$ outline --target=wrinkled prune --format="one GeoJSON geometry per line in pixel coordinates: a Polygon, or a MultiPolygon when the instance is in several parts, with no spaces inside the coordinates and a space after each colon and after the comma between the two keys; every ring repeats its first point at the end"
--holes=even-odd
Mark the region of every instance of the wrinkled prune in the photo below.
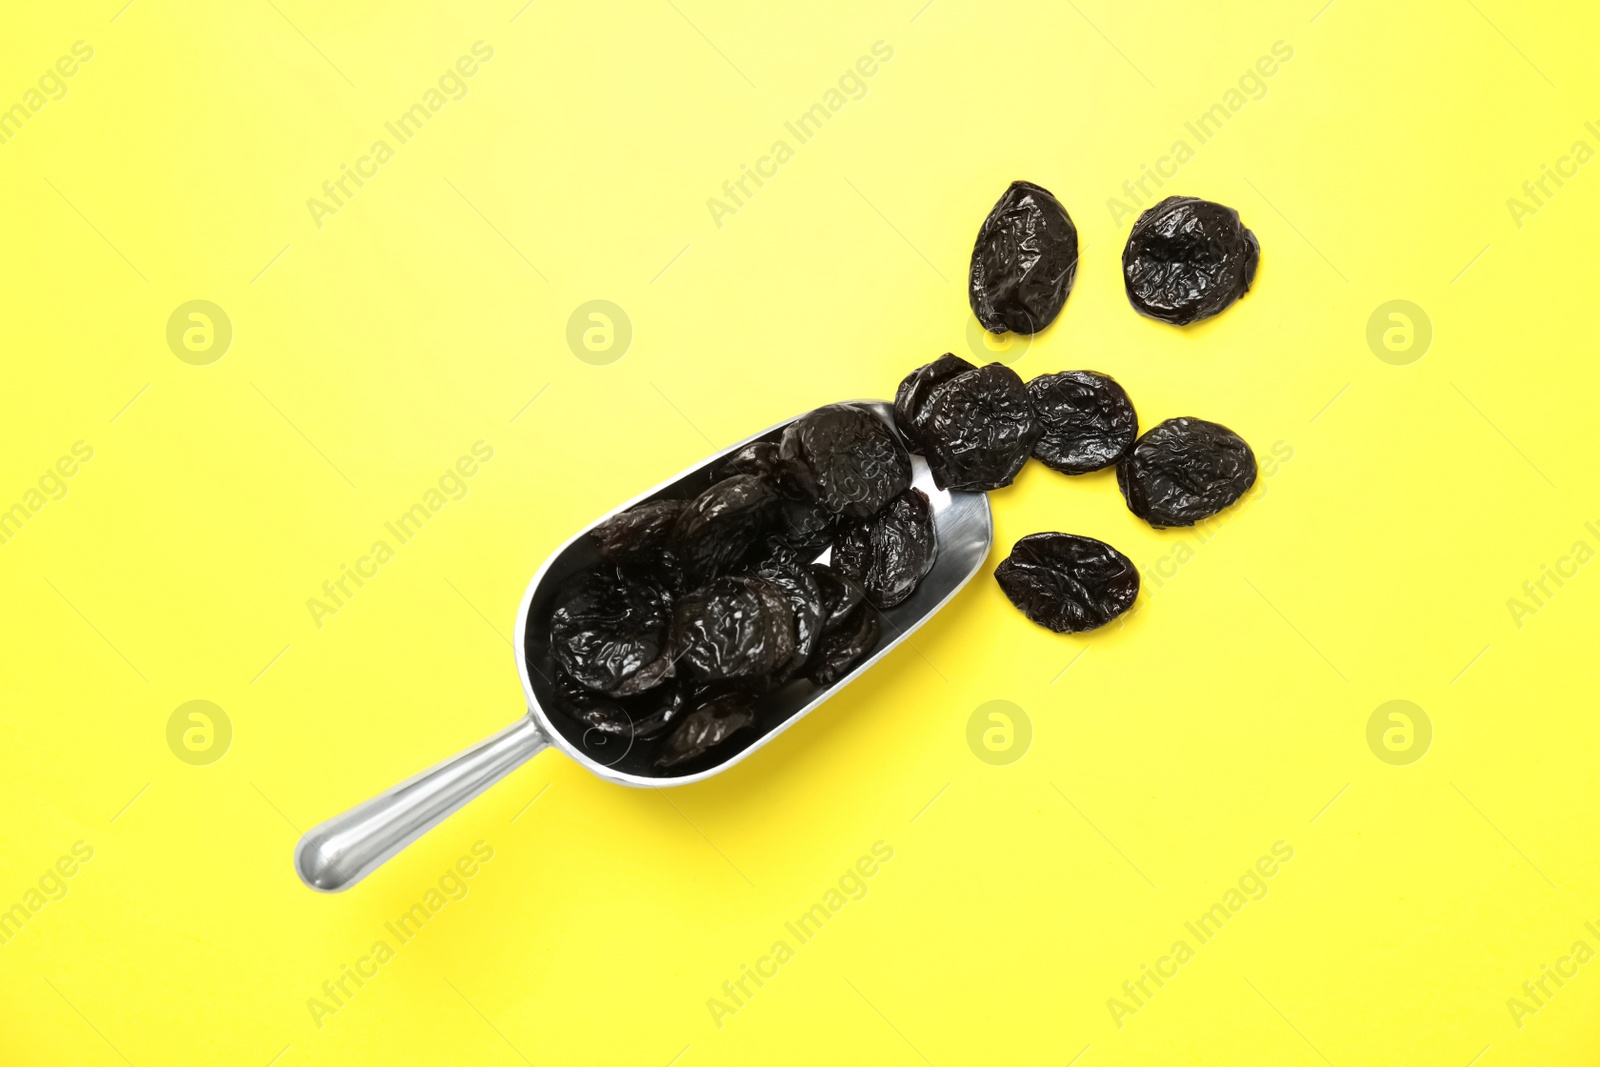
{"type": "Polygon", "coordinates": [[[1136,599],[1140,583],[1139,573],[1130,560],[1111,546],[1092,538],[1062,533],[1038,533],[1023,537],[1015,544],[1010,555],[997,566],[994,577],[1008,598],[1030,621],[1058,633],[1081,632],[1102,626],[1127,610],[1136,599]]]}
{"type": "Polygon", "coordinates": [[[707,681],[764,676],[789,663],[796,651],[796,623],[785,593],[770,582],[753,576],[723,577],[678,599],[673,608],[672,653],[680,673],[690,678],[707,681]]]}
{"type": "Polygon", "coordinates": [[[850,672],[876,645],[880,632],[879,615],[869,604],[862,604],[842,625],[824,635],[808,669],[808,675],[817,685],[830,686],[850,672]]]}
{"type": "Polygon", "coordinates": [[[593,731],[608,737],[642,740],[653,739],[679,718],[683,705],[683,692],[676,684],[663,684],[632,697],[612,697],[590,690],[564,672],[558,672],[554,684],[554,708],[593,731]]]}
{"type": "Polygon", "coordinates": [[[1199,419],[1186,417],[1167,420],[1141,435],[1117,469],[1118,484],[1131,511],[1155,527],[1190,526],[1232,505],[1254,484],[1257,474],[1256,460],[1247,442],[1225,426],[1199,419]]]}
{"type": "Polygon", "coordinates": [[[672,601],[669,591],[653,578],[606,563],[571,581],[561,594],[551,620],[551,652],[559,666],[585,687],[614,696],[626,696],[643,691],[673,675],[673,661],[668,651],[672,601]]]}
{"type": "Polygon", "coordinates": [[[815,563],[810,568],[821,590],[826,614],[823,627],[825,633],[832,633],[850,618],[865,598],[865,592],[859,584],[828,565],[815,563]]]}
{"type": "Polygon", "coordinates": [[[754,722],[754,694],[744,690],[731,689],[700,700],[697,707],[683,719],[663,744],[655,764],[660,767],[670,767],[689,761],[721,743],[733,734],[754,722]]]}
{"type": "Polygon", "coordinates": [[[1073,475],[1096,471],[1117,463],[1137,438],[1137,415],[1125,390],[1111,377],[1090,371],[1069,371],[1038,376],[1027,383],[1026,390],[1042,432],[1032,449],[1032,455],[1054,470],[1073,475]]]}
{"type": "Polygon", "coordinates": [[[734,475],[752,475],[771,478],[775,475],[779,462],[779,445],[774,441],[755,441],[738,450],[725,460],[722,469],[721,477],[725,478],[734,475]]]}
{"type": "Polygon", "coordinates": [[[815,409],[789,425],[782,436],[781,453],[786,471],[809,496],[819,501],[828,511],[849,518],[862,518],[875,513],[911,483],[911,458],[892,429],[871,411],[858,405],[845,403],[815,409]]]}
{"type": "Polygon", "coordinates": [[[672,528],[687,505],[682,500],[657,500],[647,502],[620,513],[593,528],[590,532],[602,557],[619,562],[658,552],[667,546],[672,528]]]}
{"type": "Polygon", "coordinates": [[[908,598],[933,565],[937,548],[931,509],[927,496],[914,486],[900,494],[875,516],[850,524],[842,530],[833,550],[832,566],[841,575],[859,583],[872,603],[880,608],[893,607],[908,598]]]}
{"type": "Polygon", "coordinates": [[[1078,262],[1078,234],[1066,210],[1050,192],[1032,183],[1013,181],[981,225],[972,254],[969,281],[969,302],[979,322],[990,332],[1032,334],[1044,329],[1058,316],[1071,290],[1078,262]]]}
{"type": "Polygon", "coordinates": [[[924,450],[921,439],[929,401],[939,386],[957,375],[978,368],[964,359],[947,352],[938,359],[914,370],[899,384],[894,404],[894,412],[896,425],[911,452],[921,454],[924,450]]]}
{"type": "Polygon", "coordinates": [[[826,607],[821,588],[811,569],[797,559],[776,557],[766,560],[756,571],[756,576],[765,579],[783,592],[793,613],[795,632],[795,651],[789,662],[780,668],[776,681],[784,681],[799,671],[815,651],[826,620],[826,607]]]}
{"type": "Polygon", "coordinates": [[[772,527],[772,537],[801,553],[813,558],[831,545],[835,537],[836,517],[819,502],[811,499],[782,499],[772,527]]]}
{"type": "Polygon", "coordinates": [[[1141,314],[1175,325],[1185,325],[1215,315],[1248,291],[1258,266],[1260,248],[1254,233],[1244,227],[1236,210],[1194,197],[1171,196],[1145,211],[1133,225],[1123,255],[1125,286],[1130,303],[1141,314]]]}
{"type": "Polygon", "coordinates": [[[942,489],[965,491],[986,491],[1008,486],[1026,461],[1042,429],[1034,416],[1023,381],[1016,373],[998,362],[957,375],[939,386],[930,401],[922,433],[928,463],[936,484],[942,489]]]}
{"type": "Polygon", "coordinates": [[[703,582],[733,569],[766,532],[778,509],[780,497],[770,481],[754,475],[734,475],[712,485],[687,505],[673,527],[671,539],[692,580],[703,582]]]}

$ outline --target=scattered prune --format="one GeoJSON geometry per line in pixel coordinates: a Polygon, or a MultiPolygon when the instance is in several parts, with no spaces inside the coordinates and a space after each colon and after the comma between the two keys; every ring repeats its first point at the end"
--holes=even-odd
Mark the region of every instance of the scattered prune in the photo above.
{"type": "Polygon", "coordinates": [[[819,685],[830,686],[850,672],[860,660],[876,646],[880,631],[879,614],[868,604],[862,604],[842,625],[824,635],[808,669],[809,678],[819,685]]]}
{"type": "Polygon", "coordinates": [[[1033,456],[1056,471],[1074,475],[1096,471],[1117,463],[1137,438],[1137,415],[1125,390],[1111,377],[1090,371],[1069,371],[1038,376],[1028,382],[1025,389],[1043,431],[1031,450],[1033,456]]]}
{"type": "Polygon", "coordinates": [[[1127,296],[1138,313],[1175,325],[1185,325],[1215,315],[1248,291],[1258,266],[1260,247],[1255,235],[1242,224],[1237,211],[1217,203],[1186,196],[1171,196],[1145,211],[1133,225],[1122,257],[1127,296]]]}
{"type": "Polygon", "coordinates": [[[849,619],[865,598],[865,592],[856,581],[842,574],[829,565],[813,563],[810,568],[822,592],[826,614],[823,627],[825,633],[831,633],[849,619]]]}
{"type": "Polygon", "coordinates": [[[1142,435],[1117,467],[1117,481],[1130,511],[1156,527],[1190,526],[1230,506],[1249,490],[1257,478],[1257,462],[1248,444],[1229,428],[1200,419],[1184,417],[1167,420],[1142,435]]]}
{"type": "Polygon", "coordinates": [[[738,576],[721,578],[678,599],[673,607],[672,654],[680,673],[692,679],[710,681],[734,678],[753,678],[766,675],[789,663],[796,651],[796,625],[793,611],[782,589],[759,577],[738,576]]]}
{"type": "Polygon", "coordinates": [[[959,374],[976,368],[971,362],[947,352],[938,359],[914,370],[899,384],[894,404],[895,423],[910,451],[919,454],[924,451],[921,439],[929,401],[939,386],[959,374]]]}
{"type": "Polygon", "coordinates": [[[764,561],[755,573],[781,590],[788,601],[794,617],[795,651],[788,664],[781,667],[775,681],[784,681],[798,672],[811,657],[821,636],[826,617],[826,606],[821,588],[810,568],[795,558],[784,558],[780,555],[764,561]]]}
{"type": "Polygon", "coordinates": [[[1032,183],[1017,180],[1007,189],[981,225],[972,254],[969,281],[969,302],[978,320],[989,332],[1033,334],[1047,327],[1059,314],[1073,285],[1078,261],[1078,234],[1066,210],[1050,192],[1032,183]]]}
{"type": "Polygon", "coordinates": [[[673,526],[685,508],[686,502],[679,500],[657,500],[644,503],[616,515],[593,528],[590,532],[602,557],[617,562],[623,562],[646,554],[655,553],[666,547],[673,526]]]}
{"type": "Polygon", "coordinates": [[[860,584],[870,601],[879,608],[889,608],[907,599],[933,565],[937,548],[931,509],[927,496],[914,486],[900,494],[875,516],[852,523],[843,529],[833,549],[832,566],[839,574],[860,584]]]}
{"type": "Polygon", "coordinates": [[[740,689],[730,689],[701,700],[696,708],[684,718],[663,744],[655,764],[660,767],[670,767],[689,761],[721,743],[737,731],[750,725],[755,719],[754,705],[756,697],[753,693],[740,689]]]}
{"type": "Polygon", "coordinates": [[[942,489],[965,491],[986,491],[1008,486],[1026,461],[1041,431],[1020,376],[1003,364],[995,363],[956,375],[938,387],[929,403],[923,429],[923,444],[935,483],[942,489]]]}
{"type": "Polygon", "coordinates": [[[569,583],[561,594],[551,622],[551,652],[558,665],[582,685],[613,696],[627,696],[650,688],[673,674],[673,661],[668,649],[672,606],[670,592],[655,578],[604,563],[569,583]]]}
{"type": "Polygon", "coordinates": [[[911,458],[892,429],[872,411],[855,404],[842,403],[815,409],[789,425],[782,436],[781,453],[786,471],[804,491],[831,512],[849,518],[862,518],[875,513],[911,483],[911,458]]]}
{"type": "Polygon", "coordinates": [[[734,475],[712,485],[687,505],[675,523],[670,537],[692,580],[704,582],[736,567],[772,522],[779,505],[778,493],[769,480],[753,475],[734,475]]]}
{"type": "Polygon", "coordinates": [[[1102,626],[1127,610],[1136,599],[1140,583],[1139,573],[1130,560],[1111,546],[1089,537],[1054,532],[1026,535],[1015,544],[1010,555],[996,567],[995,579],[1011,602],[1032,622],[1058,633],[1082,632],[1102,626]]]}

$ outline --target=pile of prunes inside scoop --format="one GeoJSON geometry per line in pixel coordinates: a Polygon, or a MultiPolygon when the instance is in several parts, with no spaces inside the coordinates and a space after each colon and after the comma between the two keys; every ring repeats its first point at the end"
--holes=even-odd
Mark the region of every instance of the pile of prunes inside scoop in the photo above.
{"type": "Polygon", "coordinates": [[[826,687],[846,675],[878,645],[885,610],[908,599],[935,562],[935,535],[929,499],[912,483],[912,460],[895,431],[868,407],[837,404],[814,410],[786,426],[780,442],[756,441],[723,460],[714,483],[691,499],[656,499],[599,523],[589,534],[602,562],[558,591],[549,627],[556,711],[626,748],[654,744],[654,764],[665,768],[687,763],[756,721],[762,697],[799,678],[826,687]],[[814,562],[827,549],[830,563],[814,562]]]}
{"type": "MultiPolygon", "coordinates": [[[[937,487],[954,492],[982,492],[1008,486],[1030,457],[1066,475],[1081,475],[1113,466],[1129,510],[1155,527],[1190,526],[1237,501],[1256,480],[1255,456],[1240,437],[1222,425],[1191,417],[1169,419],[1139,435],[1136,411],[1124,389],[1109,376],[1084,369],[1045,374],[1026,382],[1000,362],[979,367],[949,353],[907,375],[896,392],[893,428],[866,406],[834,403],[790,422],[778,441],[758,440],[723,459],[710,486],[690,499],[653,499],[605,520],[588,533],[600,562],[559,589],[548,622],[554,712],[628,751],[643,745],[659,769],[686,765],[756,722],[764,697],[799,679],[825,688],[852,672],[879,645],[884,612],[911,597],[936,560],[936,539],[931,502],[912,482],[911,452],[923,454],[937,487]]],[[[1129,301],[1142,314],[1181,326],[1215,314],[1249,290],[1260,248],[1231,208],[1174,196],[1145,212],[1134,226],[1122,259],[1129,301]]],[[[984,220],[972,255],[969,292],[972,309],[986,330],[1035,333],[1061,312],[1078,269],[1077,230],[1061,204],[1040,186],[1016,181],[984,220]]],[[[1020,539],[994,573],[1003,591],[1027,618],[1058,633],[1094,630],[1127,611],[1138,595],[1139,571],[1126,556],[1099,540],[1067,533],[1041,532],[1020,539]]]]}

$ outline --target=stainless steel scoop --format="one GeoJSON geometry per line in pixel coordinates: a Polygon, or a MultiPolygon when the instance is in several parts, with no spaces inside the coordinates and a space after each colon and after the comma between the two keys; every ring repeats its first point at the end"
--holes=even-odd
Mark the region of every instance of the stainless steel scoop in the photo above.
{"type": "MultiPolygon", "coordinates": [[[[951,599],[981,569],[994,536],[988,499],[984,493],[948,492],[936,488],[924,459],[913,455],[913,480],[931,501],[937,544],[935,565],[909,599],[883,613],[880,643],[852,672],[828,688],[800,679],[767,696],[755,723],[712,751],[723,758],[714,766],[683,774],[662,773],[652,766],[645,749],[549,715],[554,669],[548,653],[548,622],[556,593],[566,579],[600,561],[587,528],[554,552],[534,576],[522,600],[515,627],[518,667],[528,704],[528,714],[491,737],[312,829],[298,842],[293,862],[300,877],[310,888],[331,893],[348,888],[543,749],[554,746],[604,780],[637,787],[679,786],[721,772],[772,740],[882,658],[951,599]]],[[[710,486],[723,457],[749,443],[780,438],[787,421],[736,444],[596,520],[595,525],[636,504],[661,497],[688,498],[710,486]]],[[[892,426],[892,405],[875,401],[859,401],[892,426]]]]}

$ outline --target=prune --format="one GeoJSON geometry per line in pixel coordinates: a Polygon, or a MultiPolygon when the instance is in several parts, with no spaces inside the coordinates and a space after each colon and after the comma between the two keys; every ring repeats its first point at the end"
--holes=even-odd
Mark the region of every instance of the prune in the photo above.
{"type": "Polygon", "coordinates": [[[721,476],[725,478],[730,476],[743,474],[770,477],[776,472],[779,462],[779,448],[776,442],[766,441],[755,441],[745,446],[724,460],[721,476]]]}
{"type": "Polygon", "coordinates": [[[712,485],[688,504],[674,524],[670,539],[693,580],[705,581],[727,572],[739,563],[768,528],[778,510],[779,496],[769,480],[753,475],[734,475],[712,485]]]}
{"type": "Polygon", "coordinates": [[[836,517],[817,501],[808,499],[795,500],[785,498],[780,502],[772,528],[772,536],[798,552],[814,557],[832,544],[835,536],[836,517]]]}
{"type": "Polygon", "coordinates": [[[879,615],[869,604],[863,604],[838,628],[825,633],[808,669],[808,677],[818,685],[830,686],[851,671],[876,645],[880,632],[879,615]]]}
{"type": "Polygon", "coordinates": [[[953,376],[938,388],[930,401],[922,433],[928,463],[936,484],[942,489],[965,491],[986,491],[1008,486],[1026,461],[1042,429],[1034,415],[1023,382],[1016,373],[998,362],[953,376]]]}
{"type": "Polygon", "coordinates": [[[1254,484],[1257,474],[1256,460],[1247,442],[1225,426],[1199,419],[1186,417],[1167,420],[1143,434],[1117,467],[1118,484],[1131,511],[1155,527],[1189,526],[1220,511],[1237,501],[1254,484]]]}
{"type": "Polygon", "coordinates": [[[1133,225],[1122,257],[1127,296],[1138,313],[1175,325],[1185,325],[1215,315],[1248,291],[1258,266],[1260,247],[1255,235],[1242,225],[1237,210],[1194,197],[1171,196],[1145,211],[1133,225]]]}
{"type": "Polygon", "coordinates": [[[648,740],[657,736],[679,718],[683,705],[683,691],[675,684],[664,684],[632,697],[615,698],[590,690],[564,672],[558,672],[554,684],[554,708],[586,727],[585,738],[589,729],[607,737],[618,737],[630,740],[648,740]]]}
{"type": "Polygon", "coordinates": [[[850,618],[865,598],[865,592],[857,582],[840,573],[829,565],[813,563],[810,568],[821,590],[826,614],[823,625],[824,633],[832,633],[850,618]]]}
{"type": "Polygon", "coordinates": [[[700,700],[696,709],[686,716],[663,744],[655,764],[660,767],[670,767],[689,761],[721,743],[737,731],[750,725],[755,718],[753,693],[740,689],[730,689],[700,700]]]}
{"type": "Polygon", "coordinates": [[[1033,334],[1047,327],[1059,314],[1073,285],[1078,261],[1078,233],[1066,210],[1049,191],[1028,182],[1016,181],[1007,189],[981,225],[972,254],[969,281],[969,302],[979,322],[990,332],[1033,334]]]}
{"type": "Polygon", "coordinates": [[[1008,598],[1030,621],[1058,633],[1082,632],[1102,626],[1127,610],[1136,599],[1140,583],[1139,573],[1130,560],[1111,546],[1089,537],[1054,532],[1026,535],[1015,544],[1010,555],[997,566],[994,577],[1008,598]]]}
{"type": "Polygon", "coordinates": [[[679,598],[673,607],[672,654],[681,675],[704,681],[765,676],[790,662],[796,652],[796,627],[794,615],[784,592],[770,582],[755,576],[724,577],[679,598]]]}
{"type": "Polygon", "coordinates": [[[787,664],[780,668],[776,681],[783,681],[797,673],[811,657],[821,636],[826,617],[826,607],[821,588],[810,568],[795,558],[778,555],[763,562],[755,573],[781,590],[788,601],[794,617],[795,637],[795,652],[787,664]]]}
{"type": "Polygon", "coordinates": [[[673,526],[687,505],[682,500],[658,500],[644,503],[616,515],[590,530],[601,557],[620,562],[657,552],[666,546],[673,526]]]}
{"type": "Polygon", "coordinates": [[[1033,456],[1056,471],[1076,475],[1099,470],[1118,462],[1132,445],[1137,435],[1137,415],[1125,390],[1111,377],[1090,371],[1070,371],[1038,376],[1027,383],[1026,392],[1043,431],[1031,450],[1033,456]]]}
{"type": "Polygon", "coordinates": [[[655,578],[605,563],[571,581],[561,594],[551,620],[551,653],[559,666],[585,687],[614,696],[627,696],[647,689],[673,674],[673,661],[669,651],[669,630],[672,613],[670,593],[655,578]]]}
{"type": "Polygon", "coordinates": [[[921,490],[913,487],[900,494],[875,516],[850,524],[842,530],[833,550],[832,566],[839,574],[860,584],[870,601],[879,608],[889,608],[907,599],[933,565],[937,549],[932,514],[928,499],[921,490]]]}
{"type": "Polygon", "coordinates": [[[911,452],[919,454],[924,451],[921,439],[929,401],[939,386],[957,375],[978,368],[964,359],[947,352],[938,359],[914,370],[899,384],[894,404],[894,413],[896,425],[911,452]]]}
{"type": "Polygon", "coordinates": [[[782,437],[781,453],[786,472],[806,494],[820,502],[828,511],[849,518],[862,518],[875,513],[911,484],[910,457],[892,429],[867,408],[847,403],[817,408],[788,425],[782,437]]]}

